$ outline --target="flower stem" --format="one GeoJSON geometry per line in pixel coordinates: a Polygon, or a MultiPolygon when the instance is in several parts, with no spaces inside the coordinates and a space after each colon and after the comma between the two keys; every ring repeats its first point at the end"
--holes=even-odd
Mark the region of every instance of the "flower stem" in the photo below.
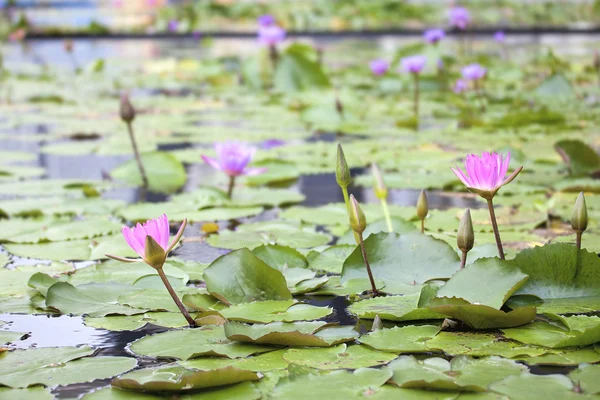
{"type": "Polygon", "coordinates": [[[148,179],[143,165],[141,159],[134,133],[133,128],[132,122],[130,120],[127,124],[128,131],[130,138],[135,157],[138,167],[142,180],[142,184],[144,189],[148,189],[148,179]]]}
{"type": "Polygon", "coordinates": [[[227,195],[229,199],[232,199],[232,195],[233,189],[235,185],[235,181],[236,177],[234,176],[229,176],[229,181],[228,186],[227,195]]]}
{"type": "Polygon", "coordinates": [[[371,285],[373,294],[375,297],[379,295],[379,293],[376,287],[368,259],[365,247],[362,233],[358,235],[360,242],[360,247],[363,258],[371,285]]]}
{"type": "Polygon", "coordinates": [[[349,198],[348,191],[346,187],[341,187],[344,200],[346,207],[347,211],[349,208],[349,198]]]}
{"type": "Polygon", "coordinates": [[[421,219],[421,233],[424,234],[425,226],[425,219],[423,219],[425,218],[421,219]]]}
{"type": "Polygon", "coordinates": [[[501,240],[499,232],[495,213],[493,204],[492,199],[487,199],[490,216],[497,246],[499,254],[499,258],[503,260],[505,259],[505,257],[501,240]]]}
{"type": "Polygon", "coordinates": [[[419,78],[419,74],[415,73],[414,74],[414,117],[418,127],[419,115],[419,101],[420,93],[419,78]]]}
{"type": "Polygon", "coordinates": [[[582,234],[584,232],[576,232],[576,246],[578,250],[581,250],[582,234]]]}
{"type": "Polygon", "coordinates": [[[270,45],[269,48],[269,57],[271,62],[273,73],[275,72],[279,58],[279,53],[278,55],[277,47],[274,45],[270,45]]]}
{"type": "Polygon", "coordinates": [[[391,218],[387,201],[386,199],[381,199],[381,203],[386,223],[388,231],[389,232],[393,232],[393,227],[391,218]]]}
{"type": "Polygon", "coordinates": [[[481,89],[477,80],[475,80],[474,83],[474,89],[479,102],[480,103],[481,111],[485,111],[486,108],[483,96],[481,89]]]}
{"type": "Polygon", "coordinates": [[[172,298],[183,315],[187,321],[190,327],[195,327],[197,326],[194,320],[189,313],[178,297],[167,278],[162,268],[158,268],[157,271],[160,277],[172,298]]]}
{"type": "Polygon", "coordinates": [[[465,267],[467,259],[467,253],[469,252],[463,251],[462,250],[462,255],[461,260],[460,269],[463,269],[465,267]]]}

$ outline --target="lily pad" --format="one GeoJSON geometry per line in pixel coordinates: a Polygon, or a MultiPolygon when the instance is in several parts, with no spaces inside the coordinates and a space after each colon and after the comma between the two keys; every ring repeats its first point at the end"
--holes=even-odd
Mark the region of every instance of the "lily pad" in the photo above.
{"type": "Polygon", "coordinates": [[[386,364],[397,357],[395,354],[377,351],[366,346],[341,344],[337,346],[326,348],[296,348],[290,349],[284,354],[284,358],[287,362],[322,370],[351,369],[355,369],[386,364]]]}
{"type": "Polygon", "coordinates": [[[240,249],[220,257],[211,264],[204,272],[204,279],[206,283],[207,290],[214,296],[227,304],[237,304],[259,300],[287,300],[292,298],[284,277],[280,271],[270,267],[254,255],[247,249],[240,249]]]}
{"type": "Polygon", "coordinates": [[[459,298],[453,298],[451,299],[445,299],[445,304],[430,307],[431,311],[435,312],[460,320],[472,328],[477,329],[482,329],[503,328],[519,326],[529,323],[536,317],[536,308],[532,306],[527,306],[514,309],[507,312],[489,306],[478,304],[470,304],[464,300],[459,298]]]}
{"type": "Polygon", "coordinates": [[[319,307],[306,304],[301,304],[297,303],[293,300],[287,300],[283,301],[264,301],[240,304],[218,311],[226,319],[233,321],[256,323],[285,322],[320,319],[329,315],[333,312],[332,308],[326,307],[319,307]]]}
{"type": "Polygon", "coordinates": [[[573,391],[573,384],[569,378],[563,375],[534,375],[527,372],[520,375],[516,375],[510,376],[498,382],[491,384],[489,388],[492,391],[503,394],[514,400],[528,400],[534,398],[574,400],[582,397],[573,391]]]}
{"type": "Polygon", "coordinates": [[[179,312],[175,313],[171,312],[149,312],[149,313],[127,316],[116,315],[104,317],[85,317],[84,320],[85,325],[91,327],[99,329],[104,329],[112,331],[131,331],[138,330],[149,324],[165,327],[174,328],[187,327],[188,323],[184,317],[179,312]]]}
{"type": "Polygon", "coordinates": [[[233,358],[246,357],[252,354],[261,353],[276,350],[272,347],[262,346],[251,344],[239,343],[228,340],[224,331],[223,326],[206,326],[206,327],[195,329],[186,329],[167,332],[145,337],[131,344],[130,348],[134,353],[146,356],[160,358],[167,358],[185,360],[201,356],[212,356],[233,358]]]}
{"type": "Polygon", "coordinates": [[[354,245],[335,245],[327,248],[320,252],[313,250],[307,254],[307,259],[309,263],[308,267],[315,271],[322,271],[330,273],[340,274],[342,272],[343,264],[348,257],[354,250],[356,246],[354,245]]]}
{"type": "MultiPolygon", "coordinates": [[[[183,164],[172,155],[168,153],[160,152],[153,152],[141,154],[141,160],[148,179],[149,189],[154,192],[165,193],[174,193],[184,185],[187,180],[187,175],[183,164]]],[[[142,185],[142,178],[135,160],[130,160],[114,169],[110,173],[113,178],[118,179],[137,186],[142,185]]]]}
{"type": "Polygon", "coordinates": [[[555,348],[560,348],[574,346],[586,346],[600,341],[600,317],[590,316],[572,316],[560,318],[562,323],[552,322],[536,322],[517,328],[503,329],[505,336],[523,343],[555,348]]]}
{"type": "Polygon", "coordinates": [[[49,389],[37,386],[28,388],[22,389],[0,388],[0,400],[24,399],[31,400],[53,400],[54,398],[49,389]]]}
{"type": "MultiPolygon", "coordinates": [[[[213,390],[209,389],[205,389],[200,392],[188,394],[182,393],[177,395],[177,399],[182,400],[255,400],[260,399],[261,394],[252,381],[247,381],[224,387],[217,387],[213,390]]],[[[164,399],[164,395],[156,394],[158,395],[136,391],[120,389],[116,387],[107,387],[84,395],[81,399],[88,400],[157,400],[164,399]]]]}
{"type": "Polygon", "coordinates": [[[233,359],[208,357],[204,357],[191,360],[178,362],[178,364],[186,368],[204,370],[223,367],[231,365],[244,370],[248,370],[256,372],[261,372],[286,369],[289,365],[283,358],[283,354],[287,351],[284,349],[265,353],[250,357],[233,359]]]}
{"type": "Polygon", "coordinates": [[[600,371],[600,365],[581,364],[577,370],[573,371],[569,374],[569,378],[574,382],[580,385],[580,386],[583,391],[583,393],[591,395],[598,394],[600,393],[600,383],[598,379],[600,371]]]}
{"type": "Polygon", "coordinates": [[[582,363],[595,363],[600,362],[600,353],[591,348],[581,348],[583,349],[566,350],[562,352],[557,352],[549,353],[534,357],[517,358],[517,360],[522,361],[529,365],[567,366],[576,366],[582,363]]]}
{"type": "Polygon", "coordinates": [[[426,346],[425,342],[438,334],[441,329],[439,326],[425,325],[416,326],[412,325],[403,327],[395,327],[388,329],[382,329],[374,331],[360,337],[358,341],[377,350],[399,354],[406,353],[431,352],[431,349],[426,346]]]}
{"type": "Polygon", "coordinates": [[[399,296],[393,296],[379,297],[360,301],[353,304],[347,310],[362,319],[373,319],[378,315],[382,320],[397,321],[427,320],[429,319],[445,319],[444,315],[433,311],[427,308],[418,308],[420,293],[414,294],[399,296]]]}
{"type": "Polygon", "coordinates": [[[228,339],[242,342],[291,346],[303,346],[326,347],[354,340],[359,334],[350,326],[341,327],[329,326],[326,322],[314,321],[312,322],[300,322],[290,323],[276,322],[268,324],[258,324],[250,325],[234,322],[230,322],[225,325],[225,333],[228,339]]]}
{"type": "MultiPolygon", "coordinates": [[[[393,233],[378,233],[370,236],[364,243],[374,277],[385,282],[385,292],[390,293],[406,293],[408,287],[433,279],[448,278],[459,269],[458,256],[451,247],[444,242],[423,234],[412,234],[400,235],[393,233]]],[[[342,274],[342,283],[354,278],[365,278],[367,274],[360,248],[356,248],[344,263],[342,274]]]]}

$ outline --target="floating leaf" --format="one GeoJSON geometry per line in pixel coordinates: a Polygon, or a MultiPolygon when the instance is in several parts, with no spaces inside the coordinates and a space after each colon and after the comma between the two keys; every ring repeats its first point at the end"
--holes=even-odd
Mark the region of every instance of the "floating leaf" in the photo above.
{"type": "Polygon", "coordinates": [[[233,359],[221,358],[210,358],[204,357],[191,360],[178,362],[179,365],[189,369],[196,369],[205,370],[209,369],[220,368],[231,365],[243,370],[247,370],[257,372],[271,371],[285,369],[288,367],[288,363],[283,359],[283,354],[287,351],[284,349],[265,353],[250,357],[233,359]]]}
{"type": "MultiPolygon", "coordinates": [[[[190,394],[176,394],[178,400],[228,400],[233,399],[238,400],[255,400],[260,399],[261,393],[251,381],[246,381],[238,384],[231,385],[226,387],[217,387],[213,390],[209,389],[205,389],[199,392],[190,394]]],[[[160,400],[166,397],[159,394],[155,395],[138,391],[126,390],[120,389],[116,387],[108,387],[84,395],[82,399],[88,400],[160,400]]]]}
{"type": "Polygon", "coordinates": [[[176,328],[188,326],[188,323],[181,313],[163,312],[152,312],[138,315],[127,316],[89,317],[84,318],[84,325],[99,329],[104,329],[112,331],[131,331],[138,330],[149,324],[165,327],[176,328]]]}
{"type": "Polygon", "coordinates": [[[305,320],[315,320],[325,317],[333,312],[332,308],[326,307],[319,307],[306,304],[301,304],[297,303],[293,300],[286,300],[284,301],[264,301],[239,304],[219,311],[220,314],[227,319],[233,321],[257,323],[284,322],[289,322],[305,320]]]}
{"type": "Polygon", "coordinates": [[[354,250],[356,246],[354,245],[335,245],[327,248],[320,252],[314,250],[308,253],[307,258],[309,264],[309,268],[316,271],[322,271],[339,274],[342,272],[343,264],[346,259],[354,250]]]}
{"type": "Polygon", "coordinates": [[[351,305],[347,310],[360,318],[373,319],[378,315],[381,319],[393,321],[405,321],[435,319],[443,319],[444,317],[441,313],[434,312],[427,308],[418,308],[420,293],[401,296],[394,296],[378,297],[357,302],[351,305]]]}
{"type": "MultiPolygon", "coordinates": [[[[187,180],[187,175],[183,164],[172,155],[168,153],[160,152],[153,152],[141,154],[141,160],[148,179],[149,189],[154,192],[165,193],[174,193],[184,185],[187,180]]],[[[142,178],[135,160],[130,160],[112,170],[110,173],[113,178],[118,179],[137,186],[142,185],[142,178]]]]}
{"type": "Polygon", "coordinates": [[[482,329],[503,328],[519,326],[529,323],[536,317],[536,308],[532,306],[528,306],[517,308],[507,312],[488,306],[477,304],[470,304],[464,300],[459,298],[454,298],[450,299],[445,299],[446,304],[429,307],[432,311],[460,320],[472,328],[477,329],[482,329]]]}
{"type": "Polygon", "coordinates": [[[390,329],[382,329],[374,331],[360,337],[358,341],[377,350],[395,353],[399,354],[404,353],[431,352],[431,349],[426,346],[425,342],[438,334],[442,327],[428,325],[412,326],[394,327],[390,329]]]}
{"type": "Polygon", "coordinates": [[[555,348],[575,346],[585,346],[600,341],[600,317],[584,316],[561,317],[562,324],[552,322],[536,322],[517,328],[503,329],[505,336],[523,343],[555,348]],[[566,327],[562,325],[566,323],[566,327]]]}
{"type": "Polygon", "coordinates": [[[569,374],[569,378],[574,382],[580,385],[583,393],[591,395],[600,393],[600,382],[598,378],[600,371],[600,365],[581,364],[577,370],[573,371],[569,374]]]}
{"type": "Polygon", "coordinates": [[[385,364],[396,358],[396,354],[376,351],[366,346],[341,344],[337,346],[326,348],[296,348],[290,349],[284,354],[284,358],[287,362],[312,368],[327,370],[332,370],[344,368],[350,369],[354,369],[385,364]]]}
{"type": "Polygon", "coordinates": [[[567,164],[570,170],[572,176],[577,177],[586,176],[599,170],[600,170],[600,155],[597,154],[595,150],[580,140],[561,140],[554,145],[556,150],[567,164]]]}
{"type": "Polygon", "coordinates": [[[600,362],[600,353],[591,348],[582,348],[584,349],[567,350],[563,352],[552,353],[544,354],[539,356],[519,358],[517,360],[522,361],[529,365],[539,365],[562,366],[576,366],[581,363],[595,363],[600,362]]]}
{"type": "Polygon", "coordinates": [[[308,262],[304,256],[296,250],[288,246],[272,245],[262,245],[252,250],[252,253],[257,257],[273,268],[277,269],[281,271],[285,268],[307,268],[308,262]]]}
{"type": "Polygon", "coordinates": [[[510,376],[498,382],[491,384],[489,388],[492,391],[503,394],[514,400],[529,400],[533,398],[556,399],[562,399],[566,400],[575,399],[579,399],[582,397],[573,391],[573,384],[568,377],[561,375],[534,375],[527,372],[517,376],[510,376]]]}
{"type": "Polygon", "coordinates": [[[0,388],[0,400],[22,399],[33,400],[53,400],[54,396],[51,394],[50,390],[42,387],[37,386],[24,389],[0,388]]]}

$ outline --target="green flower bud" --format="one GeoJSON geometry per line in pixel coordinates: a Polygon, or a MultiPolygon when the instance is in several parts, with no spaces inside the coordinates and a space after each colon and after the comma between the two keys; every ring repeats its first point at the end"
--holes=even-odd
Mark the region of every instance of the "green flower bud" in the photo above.
{"type": "Polygon", "coordinates": [[[361,234],[366,228],[366,218],[364,214],[357,201],[352,194],[350,197],[350,204],[349,213],[350,225],[354,232],[361,234]]]}
{"type": "Polygon", "coordinates": [[[425,219],[428,214],[428,202],[426,194],[424,190],[423,189],[420,193],[417,203],[417,213],[418,217],[422,220],[425,219]]]}
{"type": "Polygon", "coordinates": [[[127,123],[131,123],[135,118],[136,112],[133,106],[130,101],[127,93],[123,93],[121,97],[120,106],[120,116],[123,121],[127,123]]]}
{"type": "Polygon", "coordinates": [[[338,144],[337,153],[336,178],[338,185],[343,188],[347,188],[351,182],[351,176],[341,144],[338,144]]]}
{"type": "Polygon", "coordinates": [[[147,234],[145,241],[144,261],[150,266],[156,269],[161,269],[166,261],[166,254],[165,250],[158,244],[154,238],[147,234]]]}
{"type": "Polygon", "coordinates": [[[377,198],[381,200],[385,200],[388,196],[388,189],[385,183],[380,169],[376,163],[372,163],[372,173],[374,181],[374,191],[377,198]]]}
{"type": "Polygon", "coordinates": [[[466,252],[470,251],[474,245],[474,233],[470,209],[467,209],[464,213],[460,221],[458,230],[457,239],[457,246],[461,251],[466,252]]]}
{"type": "Polygon", "coordinates": [[[375,331],[383,329],[383,323],[379,315],[376,315],[373,321],[371,331],[375,331]]]}
{"type": "Polygon", "coordinates": [[[588,222],[587,208],[584,193],[580,192],[575,203],[572,214],[571,221],[571,225],[574,231],[580,233],[584,232],[587,228],[588,222]]]}

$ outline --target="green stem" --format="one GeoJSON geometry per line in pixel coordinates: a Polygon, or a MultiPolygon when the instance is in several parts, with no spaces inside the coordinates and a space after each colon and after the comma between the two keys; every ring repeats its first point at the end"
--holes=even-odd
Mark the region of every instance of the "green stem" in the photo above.
{"type": "Polygon", "coordinates": [[[373,294],[376,298],[379,294],[379,293],[376,287],[373,276],[371,270],[367,255],[362,234],[362,233],[358,234],[358,235],[360,242],[360,247],[363,258],[371,285],[373,294]]]}
{"type": "Polygon", "coordinates": [[[347,187],[341,187],[344,199],[345,205],[346,205],[346,209],[349,210],[349,196],[348,192],[347,187]]]}
{"type": "Polygon", "coordinates": [[[467,258],[467,253],[466,251],[462,251],[462,255],[461,260],[460,269],[463,269],[465,267],[467,258]]]}
{"type": "Polygon", "coordinates": [[[582,233],[584,232],[576,232],[576,246],[579,251],[581,249],[582,237],[582,233]]]}
{"type": "Polygon", "coordinates": [[[423,219],[425,218],[421,219],[421,233],[423,233],[424,235],[425,227],[425,219],[423,219]]]}
{"type": "Polygon", "coordinates": [[[178,297],[167,278],[162,268],[158,268],[157,271],[160,277],[172,298],[176,304],[180,311],[188,322],[189,326],[193,328],[197,326],[194,320],[189,313],[178,297]]]}
{"type": "Polygon", "coordinates": [[[234,176],[229,176],[229,181],[228,186],[227,195],[229,199],[232,199],[232,195],[233,189],[235,185],[235,181],[236,177],[234,176]]]}
{"type": "Polygon", "coordinates": [[[419,115],[419,101],[420,93],[419,78],[419,74],[414,72],[414,117],[416,121],[418,127],[419,115]]]}
{"type": "Polygon", "coordinates": [[[498,250],[499,254],[499,258],[503,260],[505,259],[505,257],[501,240],[498,227],[492,199],[487,199],[489,212],[492,225],[498,250]]]}
{"type": "Polygon", "coordinates": [[[393,227],[391,218],[387,201],[386,199],[381,199],[381,203],[386,223],[388,231],[389,233],[393,232],[393,227]]]}
{"type": "Polygon", "coordinates": [[[130,138],[134,154],[142,180],[143,188],[147,190],[149,185],[148,180],[141,158],[137,145],[134,133],[133,128],[132,122],[127,122],[128,131],[130,138]]]}

